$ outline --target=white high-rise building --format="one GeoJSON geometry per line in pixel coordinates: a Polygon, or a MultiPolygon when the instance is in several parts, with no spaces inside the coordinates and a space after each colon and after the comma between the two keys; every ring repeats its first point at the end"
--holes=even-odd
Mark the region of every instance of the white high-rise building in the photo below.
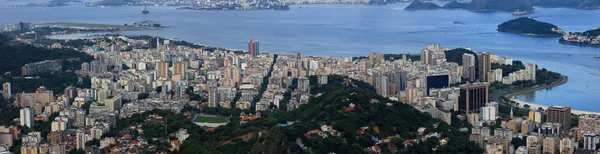
{"type": "Polygon", "coordinates": [[[487,107],[482,107],[481,109],[482,119],[480,120],[487,121],[492,121],[496,119],[496,107],[494,106],[485,106],[487,107]]]}
{"type": "Polygon", "coordinates": [[[85,144],[88,140],[88,136],[85,132],[85,129],[81,128],[77,130],[76,135],[76,145],[77,149],[83,149],[85,148],[85,144]]]}
{"type": "Polygon", "coordinates": [[[20,125],[23,126],[28,126],[29,128],[33,128],[34,124],[34,110],[30,108],[22,108],[24,109],[20,109],[20,125]]]}
{"type": "Polygon", "coordinates": [[[59,131],[63,131],[67,129],[68,127],[68,118],[66,117],[56,117],[54,121],[51,124],[51,131],[54,132],[59,131]]]}
{"type": "Polygon", "coordinates": [[[596,144],[598,143],[597,138],[596,140],[597,135],[591,132],[587,132],[583,135],[584,137],[584,144],[583,149],[586,150],[596,150],[596,144]]]}
{"type": "Polygon", "coordinates": [[[528,63],[526,66],[527,75],[529,80],[535,81],[536,79],[536,74],[537,68],[535,63],[528,63]]]}

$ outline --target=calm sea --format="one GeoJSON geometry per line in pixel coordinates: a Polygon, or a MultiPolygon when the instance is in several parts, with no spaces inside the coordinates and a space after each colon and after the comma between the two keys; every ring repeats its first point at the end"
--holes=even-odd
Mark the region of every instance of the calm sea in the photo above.
{"type": "MultiPolygon", "coordinates": [[[[79,22],[113,24],[123,24],[146,20],[156,21],[171,27],[160,31],[138,31],[122,32],[122,34],[139,34],[181,39],[202,44],[245,50],[249,39],[260,40],[262,51],[272,51],[278,53],[302,53],[306,55],[351,56],[365,56],[369,52],[400,53],[416,53],[427,44],[438,43],[445,47],[470,47],[478,51],[489,51],[502,56],[508,56],[526,63],[533,62],[540,66],[569,76],[569,82],[561,86],[524,95],[518,96],[519,99],[546,105],[559,104],[571,105],[575,109],[590,111],[600,111],[600,76],[595,74],[600,74],[600,59],[593,58],[600,53],[600,48],[582,47],[558,44],[557,37],[533,37],[497,32],[496,28],[498,24],[516,17],[507,12],[472,12],[459,10],[409,11],[402,10],[409,4],[397,4],[384,6],[352,5],[312,5],[292,6],[290,11],[205,11],[177,10],[172,7],[149,7],[150,14],[142,15],[139,7],[92,8],[83,6],[76,6],[49,8],[0,8],[0,22],[16,23],[22,21],[37,23],[48,22],[79,22]],[[464,24],[453,24],[457,20],[464,24]]],[[[536,13],[531,15],[538,20],[552,23],[567,31],[585,31],[600,26],[600,10],[579,10],[560,8],[537,8],[536,13]]]]}

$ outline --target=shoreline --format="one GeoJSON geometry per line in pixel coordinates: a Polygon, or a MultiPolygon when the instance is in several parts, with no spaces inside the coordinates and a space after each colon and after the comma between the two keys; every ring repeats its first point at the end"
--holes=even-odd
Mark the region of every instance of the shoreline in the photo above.
{"type": "Polygon", "coordinates": [[[589,47],[600,48],[600,44],[588,44],[576,43],[568,41],[565,40],[561,38],[560,40],[559,38],[559,42],[560,44],[569,45],[578,46],[585,47],[589,47]]]}
{"type": "MultiPolygon", "coordinates": [[[[541,107],[542,108],[546,111],[549,106],[545,105],[542,105],[528,102],[516,99],[511,99],[509,100],[514,101],[518,103],[519,103],[518,107],[524,107],[524,105],[526,105],[530,106],[530,109],[536,109],[541,107]]],[[[571,114],[578,115],[600,115],[600,112],[585,111],[581,110],[573,110],[572,108],[571,113],[571,114]]]]}
{"type": "Polygon", "coordinates": [[[554,35],[548,34],[540,34],[526,33],[516,32],[509,30],[507,30],[497,29],[498,32],[510,33],[515,34],[526,36],[541,37],[559,37],[564,35],[560,34],[560,35],[558,34],[554,35]]]}
{"type": "MultiPolygon", "coordinates": [[[[564,84],[568,81],[568,77],[564,76],[562,77],[564,78],[562,81],[548,85],[534,88],[527,89],[525,90],[519,91],[504,95],[506,97],[510,99],[508,100],[518,103],[518,105],[516,104],[508,104],[511,106],[515,106],[521,108],[526,108],[523,106],[527,105],[530,106],[529,109],[537,109],[541,107],[542,109],[547,110],[548,106],[550,105],[546,105],[538,104],[521,100],[515,98],[515,95],[518,95],[526,93],[540,90],[559,86],[564,84]]],[[[588,114],[600,115],[600,112],[587,111],[581,110],[573,110],[572,108],[571,113],[575,115],[590,115],[588,114]]]]}

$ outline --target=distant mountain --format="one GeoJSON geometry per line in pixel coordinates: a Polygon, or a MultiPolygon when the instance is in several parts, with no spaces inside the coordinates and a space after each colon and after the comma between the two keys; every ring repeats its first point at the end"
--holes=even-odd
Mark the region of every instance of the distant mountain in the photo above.
{"type": "Polygon", "coordinates": [[[448,9],[464,9],[468,7],[469,5],[469,3],[460,3],[456,1],[452,1],[452,2],[446,4],[441,8],[448,9]]]}
{"type": "Polygon", "coordinates": [[[467,6],[466,10],[477,11],[506,11],[510,12],[517,11],[529,11],[533,10],[533,7],[528,1],[524,0],[474,0],[467,6]]]}
{"type": "Polygon", "coordinates": [[[600,9],[600,0],[532,0],[532,3],[537,6],[546,7],[563,7],[567,8],[584,9],[600,9]]]}
{"type": "Polygon", "coordinates": [[[505,11],[509,12],[518,11],[532,11],[533,7],[529,1],[525,0],[474,0],[470,3],[460,3],[456,1],[451,2],[441,7],[433,3],[427,2],[421,2],[417,0],[410,4],[405,10],[427,10],[443,8],[444,9],[463,9],[471,11],[505,11]]]}
{"type": "Polygon", "coordinates": [[[434,3],[430,2],[422,2],[419,0],[415,0],[408,6],[403,10],[407,10],[409,11],[420,10],[431,10],[440,9],[441,7],[434,3]]]}
{"type": "Polygon", "coordinates": [[[563,34],[557,30],[559,30],[559,28],[558,27],[552,24],[544,22],[542,22],[526,17],[521,17],[519,18],[513,19],[505,22],[499,25],[497,30],[503,32],[515,33],[518,34],[536,36],[560,36],[563,34]]]}

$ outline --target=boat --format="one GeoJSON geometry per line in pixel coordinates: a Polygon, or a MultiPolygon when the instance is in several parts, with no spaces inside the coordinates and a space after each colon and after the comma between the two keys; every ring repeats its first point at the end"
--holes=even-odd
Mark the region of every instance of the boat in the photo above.
{"type": "Polygon", "coordinates": [[[600,50],[595,57],[596,58],[600,58],[600,50]]]}
{"type": "Polygon", "coordinates": [[[149,11],[145,5],[144,8],[142,10],[142,14],[149,14],[149,11]]]}
{"type": "Polygon", "coordinates": [[[457,24],[463,24],[463,23],[459,21],[455,21],[452,23],[457,24]]]}
{"type": "Polygon", "coordinates": [[[514,16],[518,16],[530,14],[534,13],[534,11],[528,11],[524,10],[526,11],[520,11],[519,10],[512,12],[513,17],[514,16]]]}

